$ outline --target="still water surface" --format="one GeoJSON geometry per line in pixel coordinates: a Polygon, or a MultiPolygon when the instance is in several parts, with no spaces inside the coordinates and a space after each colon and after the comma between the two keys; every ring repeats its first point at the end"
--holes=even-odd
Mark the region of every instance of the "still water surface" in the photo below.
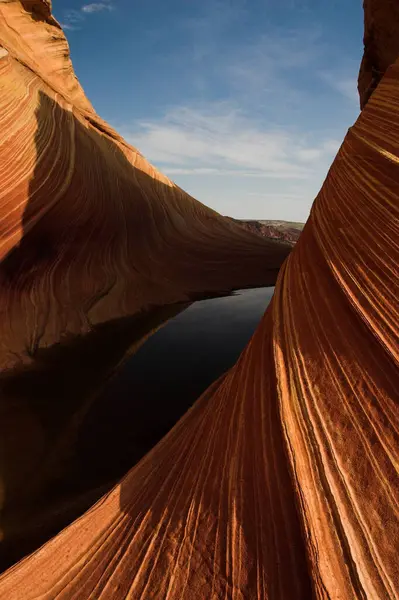
{"type": "MultiPolygon", "coordinates": [[[[137,351],[103,387],[99,396],[95,399],[74,437],[73,451],[67,457],[59,479],[57,470],[32,512],[14,516],[15,536],[6,541],[0,560],[0,572],[37,548],[78,517],[103,495],[161,439],[204,391],[218,378],[233,365],[249,340],[271,299],[274,287],[238,291],[229,296],[196,302],[172,318],[137,351]]],[[[22,378],[22,390],[29,389],[33,399],[43,397],[47,399],[57,377],[64,382],[65,396],[68,397],[67,372],[56,370],[47,374],[32,372],[26,381],[22,378]]],[[[116,354],[123,353],[123,347],[131,337],[135,326],[128,322],[119,341],[108,334],[104,337],[109,351],[121,345],[116,354]]],[[[89,359],[97,350],[100,358],[104,342],[100,335],[98,347],[85,346],[89,359]]],[[[101,376],[101,360],[98,364],[93,357],[92,371],[91,376],[101,376]]],[[[82,373],[87,371],[84,352],[80,348],[82,373]]],[[[58,369],[64,364],[58,359],[55,363],[58,369]]],[[[72,389],[76,379],[76,372],[74,379],[71,374],[72,389]]]]}
{"type": "Polygon", "coordinates": [[[229,296],[198,301],[174,318],[147,340],[137,353],[128,359],[113,379],[109,381],[87,416],[79,437],[78,457],[80,474],[85,480],[89,477],[94,484],[108,478],[121,476],[163,437],[209,385],[233,365],[249,340],[272,297],[274,287],[238,291],[229,296]]]}

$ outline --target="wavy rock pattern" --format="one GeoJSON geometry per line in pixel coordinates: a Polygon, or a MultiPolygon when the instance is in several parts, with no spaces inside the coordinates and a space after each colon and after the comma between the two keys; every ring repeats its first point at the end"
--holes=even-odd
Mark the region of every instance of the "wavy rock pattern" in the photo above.
{"type": "Polygon", "coordinates": [[[4,52],[0,62],[1,124],[0,152],[3,158],[1,173],[1,304],[5,322],[18,323],[11,332],[2,331],[0,367],[10,366],[26,347],[32,352],[39,345],[46,346],[59,340],[62,334],[85,332],[94,324],[134,313],[149,307],[188,299],[203,292],[213,293],[251,285],[274,284],[280,266],[290,250],[289,246],[252,236],[189,196],[154,168],[94,113],[73,73],[66,41],[56,21],[46,11],[49,5],[42,1],[0,3],[1,43],[4,52]]]}
{"type": "Polygon", "coordinates": [[[84,515],[48,543],[0,577],[0,599],[14,600],[91,598],[116,600],[129,598],[202,599],[329,599],[338,600],[398,598],[399,480],[399,272],[399,62],[389,68],[354,126],[350,129],[313,206],[303,233],[280,273],[273,301],[236,366],[210,388],[161,442],[135,466],[117,486],[84,515]]]}
{"type": "MultiPolygon", "coordinates": [[[[286,244],[259,239],[192,198],[154,168],[95,114],[74,74],[65,37],[50,12],[49,3],[42,0],[0,2],[0,424],[0,439],[6,459],[0,466],[0,509],[30,509],[51,490],[50,478],[61,480],[66,455],[72,453],[79,424],[93,399],[95,391],[129,351],[178,310],[172,304],[248,286],[274,284],[281,264],[292,249],[286,244]]],[[[10,539],[10,520],[21,522],[25,514],[3,516],[3,536],[10,539]]]]}

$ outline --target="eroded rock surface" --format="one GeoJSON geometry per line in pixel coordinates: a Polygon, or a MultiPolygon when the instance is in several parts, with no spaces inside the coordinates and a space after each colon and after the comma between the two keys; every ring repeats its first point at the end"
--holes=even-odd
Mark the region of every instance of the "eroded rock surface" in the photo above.
{"type": "Polygon", "coordinates": [[[287,242],[294,245],[298,240],[304,225],[303,223],[292,223],[283,221],[263,220],[244,220],[232,219],[245,229],[262,237],[280,240],[287,242]]]}
{"type": "Polygon", "coordinates": [[[274,283],[280,266],[291,250],[288,246],[249,235],[230,221],[192,198],[154,168],[95,114],[73,72],[66,40],[58,24],[49,13],[48,1],[0,3],[1,43],[6,52],[0,60],[1,78],[1,227],[0,250],[1,308],[8,307],[2,323],[0,367],[10,366],[26,347],[31,351],[58,341],[64,333],[83,333],[93,325],[115,318],[134,314],[149,307],[170,304],[204,293],[213,293],[254,285],[274,283]],[[7,333],[6,321],[17,324],[7,333]]]}
{"type": "MultiPolygon", "coordinates": [[[[274,298],[257,330],[235,366],[211,386],[161,442],[87,513],[0,578],[0,599],[13,600],[92,598],[104,600],[163,598],[170,600],[235,599],[310,600],[396,599],[399,595],[398,543],[399,387],[399,63],[391,64],[354,126],[350,129],[311,210],[310,218],[278,277],[274,298]]],[[[53,151],[67,152],[73,139],[70,127],[83,128],[81,148],[87,143],[92,159],[84,165],[92,186],[103,171],[93,159],[98,144],[107,153],[100,167],[117,169],[121,159],[105,133],[93,140],[92,129],[75,109],[58,113],[59,97],[45,103],[46,124],[40,138],[47,141],[57,123],[65,142],[55,142],[53,151]]],[[[136,212],[135,230],[140,241],[152,236],[145,253],[136,239],[141,269],[156,261],[150,251],[157,246],[159,207],[164,197],[159,181],[172,191],[167,198],[187,198],[153,170],[137,187],[145,195],[144,208],[150,192],[160,200],[147,218],[136,212]]],[[[44,280],[40,280],[40,254],[28,270],[33,281],[30,301],[36,305],[45,285],[55,285],[57,268],[64,274],[85,245],[63,238],[67,262],[50,257],[55,270],[44,280]]],[[[89,297],[96,280],[107,282],[111,272],[121,283],[128,308],[130,288],[122,283],[129,280],[114,267],[129,269],[117,253],[107,252],[106,270],[98,272],[94,260],[85,290],[89,297]]],[[[26,71],[12,62],[12,77],[19,82],[18,111],[31,123],[29,100],[23,90],[36,88],[26,71]]],[[[213,240],[213,229],[205,228],[205,214],[219,223],[219,218],[188,198],[185,215],[195,213],[199,239],[213,240]]],[[[87,187],[75,183],[71,211],[88,203],[87,187]]],[[[133,150],[113,141],[129,161],[149,168],[133,150]]],[[[119,171],[118,194],[109,192],[116,206],[124,206],[123,170],[119,171]]],[[[173,248],[182,235],[178,220],[167,219],[175,234],[168,239],[173,248]]],[[[150,266],[151,284],[158,290],[163,269],[150,266]]],[[[137,295],[147,298],[142,272],[134,288],[137,295]]],[[[119,303],[118,295],[113,303],[106,299],[103,313],[95,312],[98,320],[119,303]]],[[[116,218],[113,223],[116,239],[128,220],[116,218]]],[[[185,275],[194,286],[200,275],[179,271],[183,287],[185,275]]],[[[226,231],[226,243],[234,231],[221,220],[216,232],[226,231]]],[[[99,242],[87,240],[100,253],[107,236],[103,233],[99,242]]],[[[80,304],[79,271],[73,281],[79,291],[70,301],[80,304]]],[[[234,232],[246,249],[250,239],[234,232]]],[[[192,262],[191,241],[185,246],[192,262]]],[[[88,228],[83,211],[82,232],[88,228]]],[[[223,260],[214,265],[223,272],[223,260]]],[[[105,198],[99,193],[100,207],[105,198]]]]}
{"type": "Polygon", "coordinates": [[[0,410],[0,439],[6,461],[0,465],[2,534],[5,544],[16,536],[16,528],[25,518],[32,523],[39,499],[50,498],[63,481],[79,426],[101,385],[126,356],[169,317],[182,309],[174,303],[187,302],[202,296],[222,294],[236,288],[274,284],[281,264],[290,252],[290,246],[255,237],[194,199],[155,169],[136,149],[130,146],[96,114],[73,73],[67,41],[57,21],[51,15],[49,1],[27,0],[0,3],[0,410]]]}

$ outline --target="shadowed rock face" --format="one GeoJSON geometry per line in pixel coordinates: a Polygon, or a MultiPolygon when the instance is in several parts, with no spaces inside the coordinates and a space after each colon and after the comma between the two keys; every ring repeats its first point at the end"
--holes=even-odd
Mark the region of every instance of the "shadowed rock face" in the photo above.
{"type": "Polygon", "coordinates": [[[363,108],[380,81],[387,69],[396,59],[399,55],[399,3],[395,0],[364,0],[364,53],[359,74],[358,86],[361,108],[363,108]]]}
{"type": "MultiPolygon", "coordinates": [[[[314,203],[303,233],[279,273],[274,297],[255,333],[234,367],[211,386],[175,426],[128,474],[83,516],[0,578],[0,599],[13,600],[40,598],[121,600],[127,598],[308,600],[313,597],[325,600],[394,599],[399,595],[398,545],[399,383],[399,207],[399,62],[391,65],[345,140],[314,203]]],[[[39,226],[40,235],[34,244],[34,261],[23,247],[24,237],[4,206],[4,239],[23,253],[20,261],[7,257],[3,274],[8,302],[24,308],[1,323],[12,323],[4,342],[5,348],[16,346],[39,328],[33,319],[47,319],[54,339],[69,327],[76,306],[96,324],[146,305],[150,296],[143,272],[149,277],[151,291],[162,303],[189,297],[187,289],[199,291],[205,282],[204,263],[213,264],[205,273],[225,272],[227,241],[240,240],[236,275],[259,259],[271,274],[270,258],[261,238],[250,237],[178,190],[121,141],[94,130],[82,113],[47,88],[41,102],[45,124],[36,143],[54,139],[52,150],[70,155],[73,146],[86,158],[84,179],[77,166],[54,179],[53,196],[60,193],[60,181],[73,181],[67,223],[81,223],[67,232],[50,220],[51,212],[60,210],[61,196],[46,213],[41,194],[51,162],[31,189],[36,202],[28,222],[39,226]],[[132,220],[124,199],[134,180],[126,187],[119,152],[146,177],[132,187],[139,202],[131,232],[137,232],[135,251],[129,252],[130,237],[122,233],[132,220]],[[95,212],[84,212],[98,177],[107,191],[107,223],[97,222],[95,212]],[[82,299],[91,297],[98,280],[105,299],[102,310],[88,310],[82,299]],[[187,236],[165,206],[165,194],[175,210],[184,215],[187,236]],[[161,207],[168,226],[162,229],[163,253],[156,254],[161,207]],[[180,282],[179,294],[165,293],[172,275],[180,282]],[[121,256],[136,259],[135,278],[121,256]],[[106,261],[104,271],[98,270],[93,250],[106,261]],[[110,229],[115,231],[114,247],[105,252],[110,229]],[[118,280],[115,291],[107,291],[106,282],[113,277],[118,280]],[[85,241],[89,246],[93,262],[84,260],[85,241]],[[98,227],[97,242],[84,233],[98,227]],[[120,177],[103,176],[113,165],[120,177]],[[62,274],[68,283],[69,297],[60,282],[62,274]],[[51,307],[43,313],[44,297],[51,307]]],[[[4,73],[17,84],[11,107],[25,118],[25,137],[11,154],[18,161],[17,147],[36,171],[46,156],[42,151],[29,160],[29,126],[36,135],[29,108],[36,83],[44,94],[42,79],[15,61],[9,45],[4,73]]],[[[45,404],[36,410],[15,411],[16,429],[23,426],[40,441],[40,427],[47,417],[56,429],[45,404]],[[41,413],[35,428],[28,420],[41,413]]],[[[14,208],[12,190],[25,180],[14,173],[0,180],[9,192],[8,203],[14,208]]],[[[0,5],[0,14],[8,18],[22,6],[18,2],[0,5]]],[[[98,211],[104,206],[105,196],[97,187],[98,211]]],[[[128,340],[121,340],[119,353],[123,355],[128,340]]],[[[9,93],[6,85],[0,98],[9,93]]]]}

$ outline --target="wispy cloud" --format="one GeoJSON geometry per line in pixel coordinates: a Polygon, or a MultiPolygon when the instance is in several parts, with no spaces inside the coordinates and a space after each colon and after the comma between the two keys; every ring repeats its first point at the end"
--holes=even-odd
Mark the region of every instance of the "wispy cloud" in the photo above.
{"type": "Polygon", "coordinates": [[[60,24],[63,30],[72,31],[78,30],[79,28],[67,22],[60,22],[60,24]]]}
{"type": "Polygon", "coordinates": [[[324,71],[319,73],[321,79],[335,92],[339,94],[351,102],[357,105],[359,104],[359,99],[357,87],[357,79],[356,75],[348,75],[338,71],[332,71],[328,72],[324,71]]]}
{"type": "MultiPolygon", "coordinates": [[[[355,77],[357,69],[347,63],[346,57],[331,40],[323,22],[317,21],[317,13],[309,9],[309,18],[295,19],[296,0],[280,0],[291,5],[289,23],[282,27],[269,15],[265,2],[256,2],[259,12],[246,0],[203,0],[197,3],[184,3],[184,9],[174,11],[166,23],[156,18],[140,23],[142,52],[147,62],[145,69],[137,69],[138,61],[132,60],[130,79],[135,82],[132,105],[138,114],[121,113],[120,121],[116,112],[113,125],[152,162],[194,196],[223,213],[239,217],[305,219],[342,139],[356,112],[357,102],[355,77]],[[148,84],[149,93],[137,94],[137,88],[148,84]]],[[[65,24],[74,28],[112,9],[112,2],[82,0],[81,9],[65,24]]],[[[304,0],[301,4],[314,4],[309,0],[304,0]]]]}
{"type": "Polygon", "coordinates": [[[188,47],[170,60],[170,70],[183,74],[185,64],[189,65],[188,80],[202,78],[203,85],[201,92],[205,99],[171,107],[160,120],[145,119],[123,128],[127,139],[170,176],[214,176],[280,179],[307,179],[315,172],[325,172],[340,144],[330,135],[319,135],[315,141],[308,135],[304,135],[302,127],[291,127],[289,121],[282,122],[281,116],[304,103],[304,94],[298,81],[301,73],[315,73],[320,54],[324,51],[322,31],[319,26],[310,24],[301,29],[268,27],[267,32],[240,39],[233,33],[240,30],[248,10],[245,2],[232,0],[228,2],[205,0],[203,12],[195,18],[177,20],[176,29],[177,38],[183,31],[188,37],[188,47]],[[212,97],[215,91],[223,89],[223,100],[217,101],[212,97]],[[273,119],[278,114],[281,121],[273,119]]]}
{"type": "Polygon", "coordinates": [[[106,10],[110,11],[114,9],[114,6],[109,3],[101,2],[99,3],[93,3],[87,4],[82,6],[82,12],[87,13],[93,13],[100,12],[106,10]]]}
{"type": "Polygon", "coordinates": [[[322,27],[310,19],[300,28],[280,28],[267,22],[263,28],[252,28],[251,35],[246,35],[244,24],[249,3],[237,0],[218,1],[204,0],[205,11],[194,19],[177,19],[168,35],[179,41],[163,58],[170,88],[174,73],[180,74],[174,84],[181,98],[171,102],[160,118],[143,118],[130,123],[114,123],[125,138],[152,162],[191,194],[224,214],[250,218],[284,218],[294,220],[304,220],[340,145],[340,141],[357,107],[350,99],[357,102],[353,66],[335,61],[336,49],[328,46],[322,27]],[[333,92],[346,98],[341,101],[349,120],[340,120],[338,104],[333,92]]]}
{"type": "Polygon", "coordinates": [[[63,20],[61,23],[62,28],[68,30],[78,30],[84,19],[84,17],[79,10],[71,9],[63,11],[63,20]]]}
{"type": "Polygon", "coordinates": [[[84,23],[86,16],[103,11],[111,11],[115,8],[112,0],[105,0],[107,1],[96,3],[91,3],[83,5],[80,9],[72,9],[63,11],[61,25],[64,30],[76,31],[80,29],[84,23]]]}
{"type": "Polygon", "coordinates": [[[321,139],[315,144],[300,132],[293,130],[277,128],[252,118],[241,111],[225,103],[216,103],[202,108],[178,107],[167,113],[162,119],[155,121],[144,121],[136,123],[133,129],[124,131],[125,137],[136,146],[153,162],[169,175],[218,175],[240,177],[253,177],[291,179],[306,179],[319,169],[324,168],[339,147],[339,142],[330,138],[321,139]]]}

